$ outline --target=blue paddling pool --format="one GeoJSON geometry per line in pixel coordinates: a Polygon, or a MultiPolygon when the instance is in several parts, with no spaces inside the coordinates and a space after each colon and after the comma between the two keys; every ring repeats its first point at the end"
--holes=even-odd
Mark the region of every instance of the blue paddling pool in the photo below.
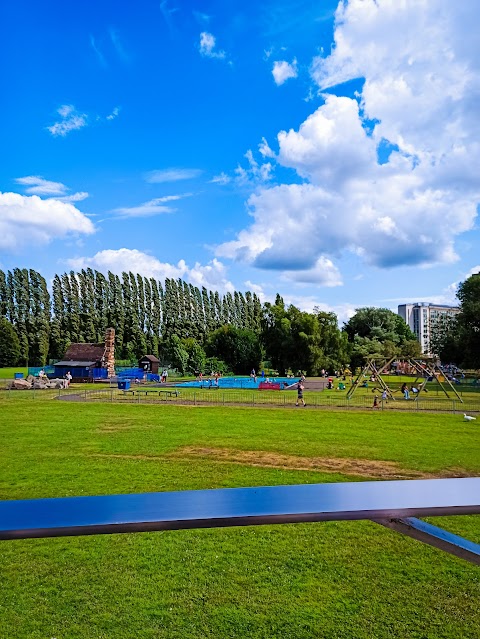
{"type": "Polygon", "coordinates": [[[233,389],[258,389],[260,384],[260,383],[268,381],[277,384],[289,386],[295,384],[299,381],[299,378],[275,377],[257,377],[255,382],[252,377],[222,377],[218,378],[218,385],[214,378],[210,378],[194,381],[185,382],[176,384],[174,386],[181,387],[204,388],[208,389],[213,387],[233,389]]]}

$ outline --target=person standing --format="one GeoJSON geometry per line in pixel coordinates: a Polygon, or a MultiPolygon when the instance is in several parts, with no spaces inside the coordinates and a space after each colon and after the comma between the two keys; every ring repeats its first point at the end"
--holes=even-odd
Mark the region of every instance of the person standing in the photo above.
{"type": "Polygon", "coordinates": [[[66,374],[65,378],[66,380],[66,387],[68,388],[70,385],[72,378],[71,372],[69,370],[66,374]]]}
{"type": "Polygon", "coordinates": [[[297,400],[296,405],[298,408],[300,402],[302,403],[304,408],[306,405],[303,396],[304,385],[303,384],[300,380],[297,384],[297,400]]]}

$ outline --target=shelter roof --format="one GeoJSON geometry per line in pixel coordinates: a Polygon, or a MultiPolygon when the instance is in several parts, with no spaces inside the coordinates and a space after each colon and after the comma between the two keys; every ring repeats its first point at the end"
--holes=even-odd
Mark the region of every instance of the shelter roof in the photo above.
{"type": "Polygon", "coordinates": [[[105,350],[105,345],[102,343],[72,343],[68,348],[64,355],[64,360],[69,360],[81,362],[84,361],[91,361],[95,362],[99,361],[103,358],[105,350]]]}
{"type": "Polygon", "coordinates": [[[139,361],[145,360],[149,360],[151,362],[159,362],[160,360],[156,357],[153,355],[144,355],[139,361]]]}
{"type": "Polygon", "coordinates": [[[91,366],[95,364],[95,361],[83,361],[66,360],[68,361],[63,361],[57,362],[53,365],[56,367],[59,366],[72,367],[70,368],[83,367],[87,367],[91,366]]]}

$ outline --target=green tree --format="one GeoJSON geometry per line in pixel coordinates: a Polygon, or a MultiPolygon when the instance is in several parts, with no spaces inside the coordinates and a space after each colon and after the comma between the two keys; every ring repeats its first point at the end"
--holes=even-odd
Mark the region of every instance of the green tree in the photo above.
{"type": "Polygon", "coordinates": [[[200,344],[194,338],[188,338],[183,341],[183,345],[188,355],[187,367],[190,372],[195,373],[205,372],[206,358],[206,353],[200,344]]]}
{"type": "Polygon", "coordinates": [[[460,312],[457,317],[458,334],[460,339],[463,352],[463,360],[462,364],[466,367],[476,368],[480,368],[480,273],[471,276],[459,285],[457,296],[460,301],[460,312]]]}
{"type": "Polygon", "coordinates": [[[0,316],[0,367],[16,366],[20,358],[20,342],[13,326],[6,318],[0,316]]]}
{"type": "Polygon", "coordinates": [[[8,312],[8,292],[7,281],[5,273],[0,269],[0,317],[6,317],[8,312]]]}
{"type": "Polygon", "coordinates": [[[189,355],[180,338],[175,333],[167,338],[163,350],[164,359],[168,361],[170,365],[180,371],[184,375],[187,370],[189,355]]]}
{"type": "Polygon", "coordinates": [[[415,339],[415,336],[408,326],[400,316],[389,309],[372,307],[357,308],[355,314],[344,326],[343,330],[347,333],[349,341],[353,342],[355,337],[365,337],[383,342],[389,340],[396,344],[402,344],[406,341],[415,339]]]}
{"type": "Polygon", "coordinates": [[[29,325],[30,315],[30,296],[28,271],[25,269],[13,268],[13,287],[15,303],[15,321],[13,322],[20,344],[20,363],[28,366],[29,360],[29,344],[32,339],[31,328],[29,325]]]}
{"type": "Polygon", "coordinates": [[[259,338],[253,331],[246,329],[240,329],[230,325],[221,327],[208,336],[206,351],[209,357],[216,357],[224,361],[230,368],[233,372],[243,374],[249,373],[253,368],[258,369],[263,358],[263,354],[259,338]]]}
{"type": "Polygon", "coordinates": [[[42,366],[46,364],[49,350],[50,324],[50,297],[45,279],[37,272],[30,268],[29,274],[30,310],[28,326],[29,326],[29,364],[35,366],[42,366]]]}

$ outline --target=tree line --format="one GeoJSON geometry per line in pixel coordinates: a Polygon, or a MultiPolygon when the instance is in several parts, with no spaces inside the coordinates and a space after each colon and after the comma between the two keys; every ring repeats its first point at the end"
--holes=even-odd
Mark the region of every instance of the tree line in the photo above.
{"type": "MultiPolygon", "coordinates": [[[[113,327],[116,332],[116,359],[134,362],[149,353],[185,372],[215,371],[245,373],[264,365],[279,371],[303,371],[310,375],[318,375],[322,369],[331,371],[360,366],[366,357],[414,357],[420,355],[420,345],[401,317],[389,310],[369,307],[358,309],[352,318],[340,329],[335,314],[315,308],[311,313],[286,304],[279,294],[273,303],[262,303],[256,293],[235,291],[224,294],[191,285],[181,279],[168,278],[162,282],[130,272],[123,272],[121,276],[109,272],[105,275],[91,268],[55,275],[49,288],[44,277],[35,270],[15,268],[6,272],[0,271],[0,365],[19,365],[42,366],[49,361],[60,360],[71,342],[103,342],[106,328],[113,327]]],[[[480,318],[480,289],[476,279],[473,286],[468,279],[458,290],[462,311],[456,324],[443,331],[438,349],[445,353],[455,341],[457,359],[447,358],[459,364],[472,360],[470,351],[480,352],[479,335],[473,329],[480,318]],[[473,288],[477,302],[471,302],[473,288]]]]}
{"type": "Polygon", "coordinates": [[[475,369],[480,368],[480,273],[472,275],[458,286],[457,294],[460,304],[460,312],[453,317],[445,317],[438,321],[431,329],[431,349],[444,363],[452,363],[465,368],[475,369]]]}

